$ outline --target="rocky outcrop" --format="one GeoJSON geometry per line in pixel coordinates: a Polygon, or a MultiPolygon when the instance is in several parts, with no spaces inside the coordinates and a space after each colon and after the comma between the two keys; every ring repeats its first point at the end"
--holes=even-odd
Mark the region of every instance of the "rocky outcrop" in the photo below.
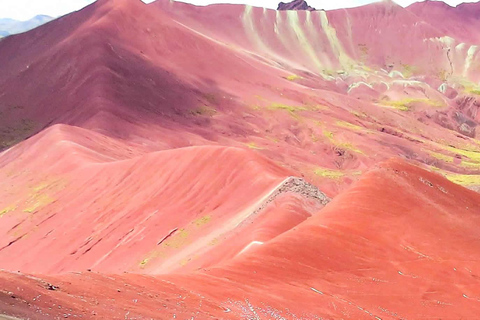
{"type": "Polygon", "coordinates": [[[302,0],[295,0],[293,1],[288,3],[280,2],[278,6],[277,10],[302,10],[315,11],[316,9],[308,5],[306,1],[302,0]]]}
{"type": "Polygon", "coordinates": [[[305,198],[309,198],[317,201],[319,205],[324,206],[328,204],[331,200],[321,191],[315,186],[305,181],[304,179],[296,177],[290,177],[281,184],[254,210],[253,214],[256,214],[264,209],[279,196],[286,193],[294,193],[300,195],[305,198]]]}

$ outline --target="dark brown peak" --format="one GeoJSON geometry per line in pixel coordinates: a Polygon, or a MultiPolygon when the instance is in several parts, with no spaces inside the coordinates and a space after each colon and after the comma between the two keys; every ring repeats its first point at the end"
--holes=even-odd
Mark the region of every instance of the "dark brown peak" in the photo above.
{"type": "Polygon", "coordinates": [[[425,1],[415,2],[408,6],[407,8],[420,8],[424,7],[429,8],[452,8],[452,6],[442,1],[438,1],[426,0],[425,1]]]}
{"type": "Polygon", "coordinates": [[[459,4],[457,7],[458,10],[462,12],[469,13],[470,15],[478,17],[478,15],[480,12],[480,2],[475,2],[467,3],[466,2],[459,4]]]}
{"type": "Polygon", "coordinates": [[[379,4],[385,7],[390,8],[397,8],[404,9],[403,7],[398,4],[393,0],[383,0],[376,3],[379,4]]]}
{"type": "Polygon", "coordinates": [[[159,4],[171,4],[175,1],[173,0],[156,0],[149,3],[151,4],[153,3],[158,5],[159,4]]]}
{"type": "Polygon", "coordinates": [[[373,2],[373,3],[362,6],[361,8],[365,7],[366,8],[375,8],[376,13],[381,13],[391,15],[404,14],[408,14],[408,11],[403,7],[397,4],[395,1],[391,0],[381,0],[383,1],[373,2]]]}
{"type": "Polygon", "coordinates": [[[430,14],[434,12],[440,13],[441,12],[447,13],[448,12],[456,14],[462,16],[476,19],[480,19],[480,2],[465,2],[460,4],[456,6],[452,6],[442,1],[425,0],[427,1],[413,3],[413,4],[407,7],[408,10],[420,15],[425,14],[430,14]]]}
{"type": "Polygon", "coordinates": [[[294,1],[288,3],[280,2],[278,6],[277,10],[305,10],[312,11],[316,10],[316,9],[308,5],[306,1],[302,0],[292,0],[294,1]]]}
{"type": "Polygon", "coordinates": [[[126,14],[126,16],[133,16],[143,11],[147,6],[143,1],[139,0],[98,0],[93,4],[94,8],[95,14],[103,16],[104,15],[117,13],[122,12],[126,14]]]}

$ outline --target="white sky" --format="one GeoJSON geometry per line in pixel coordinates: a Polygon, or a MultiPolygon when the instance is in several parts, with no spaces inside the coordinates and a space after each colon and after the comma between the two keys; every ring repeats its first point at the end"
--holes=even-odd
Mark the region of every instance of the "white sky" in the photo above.
{"type": "MultiPolygon", "coordinates": [[[[10,18],[18,20],[27,20],[39,14],[44,14],[56,17],[63,15],[72,11],[77,10],[95,1],[93,0],[0,0],[0,18],[10,18]]],[[[333,9],[343,7],[351,7],[358,6],[373,2],[373,0],[307,0],[308,4],[319,9],[333,9]]],[[[275,9],[281,0],[199,0],[181,0],[185,2],[193,3],[197,5],[205,5],[213,3],[220,3],[224,2],[242,4],[248,4],[258,6],[262,6],[275,9]]],[[[446,0],[445,2],[451,5],[456,5],[462,2],[472,2],[476,0],[446,0]]],[[[396,0],[396,2],[404,7],[416,1],[413,0],[396,0]]],[[[153,2],[153,0],[142,0],[146,3],[153,2]]],[[[289,2],[289,0],[282,0],[285,2],[289,2]]]]}

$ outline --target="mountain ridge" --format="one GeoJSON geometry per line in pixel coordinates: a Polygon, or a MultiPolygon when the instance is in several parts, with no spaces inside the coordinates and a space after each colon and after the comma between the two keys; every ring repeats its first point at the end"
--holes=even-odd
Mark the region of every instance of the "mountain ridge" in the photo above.
{"type": "Polygon", "coordinates": [[[287,3],[281,2],[278,4],[277,10],[302,10],[315,11],[316,9],[308,5],[306,1],[302,0],[294,0],[292,1],[287,3]]]}

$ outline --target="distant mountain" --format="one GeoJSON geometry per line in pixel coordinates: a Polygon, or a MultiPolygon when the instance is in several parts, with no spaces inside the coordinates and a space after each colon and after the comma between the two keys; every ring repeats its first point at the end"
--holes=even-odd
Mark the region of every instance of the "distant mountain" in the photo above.
{"type": "Polygon", "coordinates": [[[0,37],[4,37],[13,34],[21,33],[35,28],[54,19],[52,17],[44,15],[38,15],[33,18],[29,20],[25,21],[21,21],[10,19],[0,19],[0,37]]]}

